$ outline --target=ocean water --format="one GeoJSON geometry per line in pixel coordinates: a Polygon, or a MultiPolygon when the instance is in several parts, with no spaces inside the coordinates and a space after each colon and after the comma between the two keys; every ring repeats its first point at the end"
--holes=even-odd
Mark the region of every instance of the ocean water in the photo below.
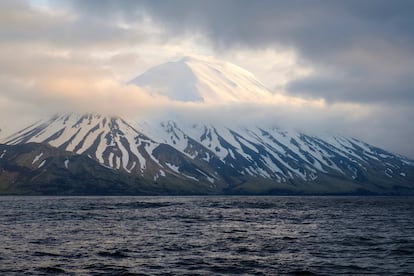
{"type": "Polygon", "coordinates": [[[59,273],[78,275],[278,275],[403,275],[414,273],[414,197],[233,197],[0,197],[0,275],[45,275],[59,273]]]}

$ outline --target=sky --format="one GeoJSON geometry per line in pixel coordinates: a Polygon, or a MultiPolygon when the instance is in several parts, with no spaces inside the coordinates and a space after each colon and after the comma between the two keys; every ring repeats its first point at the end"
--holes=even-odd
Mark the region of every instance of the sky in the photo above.
{"type": "Polygon", "coordinates": [[[219,112],[230,121],[246,119],[261,121],[301,128],[314,132],[329,131],[355,137],[388,150],[414,158],[414,44],[414,1],[351,0],[343,1],[292,0],[288,1],[266,0],[257,1],[237,0],[112,1],[100,0],[36,1],[2,0],[0,7],[0,136],[50,113],[65,111],[94,112],[114,111],[138,117],[153,113],[169,114],[180,111],[202,117],[219,112]],[[206,55],[231,62],[253,73],[275,96],[267,102],[238,104],[222,108],[226,103],[210,106],[179,103],[160,96],[149,95],[143,88],[124,85],[130,80],[156,65],[188,55],[206,55]]]}

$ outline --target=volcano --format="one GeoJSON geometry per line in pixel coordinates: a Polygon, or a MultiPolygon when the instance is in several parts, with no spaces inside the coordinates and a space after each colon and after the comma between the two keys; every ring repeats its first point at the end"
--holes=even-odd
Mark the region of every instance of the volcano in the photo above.
{"type": "MultiPolygon", "coordinates": [[[[387,151],[353,138],[341,136],[312,135],[299,131],[266,126],[240,126],[205,123],[201,121],[188,123],[167,118],[151,123],[112,116],[70,113],[57,115],[37,122],[3,139],[0,148],[0,192],[4,194],[414,194],[414,162],[407,158],[387,151]]],[[[250,73],[238,66],[211,58],[191,58],[187,57],[175,62],[170,62],[151,69],[129,82],[129,85],[138,85],[177,101],[205,103],[225,102],[230,103],[266,99],[271,93],[250,73]]]]}
{"type": "Polygon", "coordinates": [[[182,101],[214,103],[233,102],[233,103],[267,99],[271,94],[268,89],[249,72],[233,64],[215,59],[211,57],[184,57],[178,61],[166,63],[153,68],[129,82],[136,85],[147,88],[153,91],[174,100],[182,101]]]}

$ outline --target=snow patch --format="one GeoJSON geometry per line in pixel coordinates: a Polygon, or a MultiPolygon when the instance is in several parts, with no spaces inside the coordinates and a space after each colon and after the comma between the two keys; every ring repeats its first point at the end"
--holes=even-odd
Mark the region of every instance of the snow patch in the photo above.
{"type": "Polygon", "coordinates": [[[43,152],[42,151],[39,155],[35,156],[35,157],[32,162],[32,164],[34,164],[39,161],[39,159],[43,156],[43,152]]]}
{"type": "Polygon", "coordinates": [[[113,162],[114,160],[113,161],[114,157],[114,153],[112,152],[111,151],[108,158],[109,166],[109,167],[113,168],[114,166],[113,162]]]}
{"type": "Polygon", "coordinates": [[[45,165],[46,161],[47,160],[43,160],[38,167],[39,168],[43,167],[45,165]]]}
{"type": "Polygon", "coordinates": [[[402,159],[401,161],[405,164],[412,166],[414,166],[414,162],[413,162],[406,160],[402,159]]]}
{"type": "Polygon", "coordinates": [[[179,170],[179,166],[174,165],[167,162],[165,164],[172,170],[177,173],[180,174],[179,170]]]}
{"type": "Polygon", "coordinates": [[[131,173],[131,172],[134,168],[136,166],[136,162],[134,160],[130,168],[129,169],[127,168],[124,169],[129,173],[131,173]]]}
{"type": "Polygon", "coordinates": [[[211,157],[209,153],[207,151],[206,153],[206,157],[202,158],[204,160],[209,163],[211,159],[211,157]]]}
{"type": "Polygon", "coordinates": [[[116,169],[118,169],[119,170],[121,166],[121,161],[120,157],[117,156],[116,159],[116,169]]]}
{"type": "Polygon", "coordinates": [[[381,153],[377,155],[380,156],[382,158],[393,158],[393,156],[381,153]]]}
{"type": "Polygon", "coordinates": [[[184,174],[182,174],[183,176],[191,180],[199,182],[199,179],[195,178],[195,177],[184,174]]]}

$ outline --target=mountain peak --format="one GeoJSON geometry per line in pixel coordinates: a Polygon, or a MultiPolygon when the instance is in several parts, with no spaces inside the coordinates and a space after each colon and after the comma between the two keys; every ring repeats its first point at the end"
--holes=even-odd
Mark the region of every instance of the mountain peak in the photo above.
{"type": "Polygon", "coordinates": [[[168,97],[173,100],[187,102],[225,103],[232,102],[250,102],[265,99],[271,95],[268,89],[248,71],[228,62],[222,61],[210,56],[186,56],[176,61],[168,62],[155,67],[151,68],[141,75],[130,81],[130,83],[150,89],[153,93],[157,93],[168,97]]]}
{"type": "Polygon", "coordinates": [[[190,55],[186,55],[188,56],[184,56],[179,59],[178,62],[187,63],[185,62],[196,61],[206,61],[214,59],[212,56],[208,56],[190,55]]]}

